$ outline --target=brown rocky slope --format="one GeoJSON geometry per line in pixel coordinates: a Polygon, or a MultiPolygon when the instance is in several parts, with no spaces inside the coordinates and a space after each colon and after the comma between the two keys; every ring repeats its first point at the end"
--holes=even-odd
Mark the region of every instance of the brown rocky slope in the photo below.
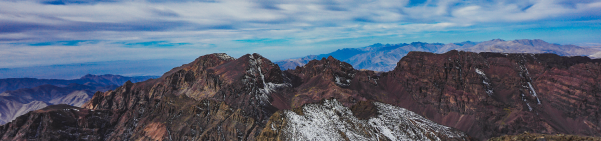
{"type": "MultiPolygon", "coordinates": [[[[558,133],[597,136],[601,135],[599,112],[601,68],[597,60],[593,60],[583,57],[562,57],[550,54],[516,54],[476,53],[452,51],[444,54],[437,54],[422,52],[412,52],[399,61],[395,70],[379,74],[369,71],[357,71],[350,65],[330,57],[311,61],[304,66],[293,70],[281,71],[278,66],[257,54],[251,54],[235,59],[223,54],[213,54],[202,56],[191,63],[171,70],[160,78],[134,84],[129,82],[114,90],[96,94],[84,107],[93,110],[106,110],[115,115],[105,118],[111,126],[103,135],[93,134],[100,140],[256,140],[269,125],[270,117],[281,115],[277,110],[293,110],[311,103],[318,103],[324,99],[333,98],[343,106],[350,108],[356,118],[363,120],[377,117],[372,106],[367,105],[356,107],[364,101],[376,101],[405,108],[434,122],[460,130],[480,140],[507,134],[517,134],[527,132],[553,134],[558,133]]],[[[34,129],[11,123],[1,127],[0,136],[4,139],[25,139],[15,135],[34,129]]],[[[17,118],[31,123],[48,123],[17,118]]]]}
{"type": "Polygon", "coordinates": [[[601,135],[601,120],[600,115],[601,97],[601,71],[600,60],[591,60],[585,57],[562,57],[551,54],[520,54],[476,53],[452,51],[444,54],[436,54],[421,52],[413,52],[399,62],[395,70],[381,75],[382,87],[387,90],[389,95],[401,97],[396,99],[387,97],[380,98],[383,102],[392,103],[418,113],[438,123],[459,129],[477,138],[484,139],[505,134],[517,134],[526,131],[536,133],[556,134],[558,133],[597,136],[601,135]]]}

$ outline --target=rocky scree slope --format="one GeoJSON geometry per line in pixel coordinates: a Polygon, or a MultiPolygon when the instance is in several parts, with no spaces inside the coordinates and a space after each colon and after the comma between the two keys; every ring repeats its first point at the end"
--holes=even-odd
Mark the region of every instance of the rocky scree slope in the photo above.
{"type": "MultiPolygon", "coordinates": [[[[278,66],[257,54],[251,54],[235,59],[223,54],[213,54],[202,56],[191,63],[174,69],[166,73],[160,78],[137,83],[128,83],[114,90],[96,94],[83,108],[110,111],[116,114],[105,120],[112,121],[110,131],[103,135],[102,140],[233,140],[286,139],[289,133],[299,133],[298,137],[306,136],[289,128],[281,128],[289,125],[281,121],[292,121],[293,117],[316,118],[321,116],[303,116],[304,111],[311,115],[317,113],[305,108],[314,109],[323,109],[324,113],[339,113],[340,120],[333,120],[341,125],[364,125],[365,132],[359,133],[352,130],[341,130],[333,136],[350,138],[347,134],[389,137],[382,132],[371,134],[375,127],[365,120],[380,119],[386,112],[377,103],[370,106],[363,101],[374,101],[404,108],[433,122],[462,131],[478,140],[482,140],[507,134],[519,134],[525,132],[555,134],[559,133],[594,136],[601,136],[599,116],[601,71],[600,60],[594,60],[584,57],[563,57],[551,54],[507,54],[451,51],[443,54],[420,52],[411,52],[397,63],[397,67],[393,71],[382,73],[357,70],[349,64],[330,57],[312,61],[294,70],[281,71],[278,66]],[[325,110],[323,106],[311,105],[333,97],[339,106],[330,106],[341,110],[325,110]],[[288,115],[283,110],[290,110],[297,115],[288,115]],[[350,107],[353,117],[349,113],[343,107],[350,107]]],[[[25,132],[33,129],[15,127],[0,133],[3,138],[21,139],[12,132],[25,132]]],[[[44,121],[26,121],[30,123],[48,123],[44,121]]],[[[314,124],[304,119],[294,123],[304,122],[314,124]]],[[[401,132],[395,132],[394,137],[400,136],[401,132]]]]}

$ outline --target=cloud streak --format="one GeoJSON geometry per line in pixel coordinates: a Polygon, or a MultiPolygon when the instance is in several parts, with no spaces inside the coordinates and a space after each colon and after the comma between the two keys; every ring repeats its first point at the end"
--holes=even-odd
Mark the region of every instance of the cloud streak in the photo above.
{"type": "Polygon", "coordinates": [[[592,21],[590,25],[598,24],[601,11],[601,1],[597,0],[562,1],[544,0],[517,0],[513,1],[489,0],[464,1],[458,0],[420,0],[416,1],[400,0],[278,0],[245,1],[239,0],[181,0],[173,1],[151,0],[50,0],[29,0],[21,1],[5,0],[0,2],[0,50],[4,59],[0,59],[0,68],[4,68],[95,61],[109,61],[117,59],[126,59],[189,58],[212,52],[227,52],[235,56],[253,52],[266,52],[265,56],[283,59],[291,56],[266,50],[278,49],[284,51],[297,52],[296,56],[342,47],[359,47],[352,40],[384,37],[380,40],[375,39],[370,41],[389,41],[394,42],[399,39],[426,39],[432,32],[471,32],[479,29],[517,27],[527,24],[531,27],[540,26],[539,22],[546,22],[550,21],[568,25],[573,21],[592,21]],[[81,42],[77,41],[97,41],[95,42],[81,42]],[[129,57],[118,57],[122,55],[129,57]]]}

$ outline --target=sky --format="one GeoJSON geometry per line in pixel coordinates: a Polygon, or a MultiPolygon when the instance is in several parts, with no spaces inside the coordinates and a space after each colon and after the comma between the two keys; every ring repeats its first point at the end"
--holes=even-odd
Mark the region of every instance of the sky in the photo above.
{"type": "Polygon", "coordinates": [[[377,43],[408,43],[412,42],[449,43],[468,41],[485,41],[493,39],[542,39],[551,43],[596,46],[601,45],[601,0],[403,0],[208,0],[0,0],[0,68],[5,69],[96,62],[151,60],[191,60],[205,54],[223,52],[237,58],[248,53],[258,53],[272,60],[278,60],[316,54],[328,53],[337,49],[362,47],[377,43]]]}

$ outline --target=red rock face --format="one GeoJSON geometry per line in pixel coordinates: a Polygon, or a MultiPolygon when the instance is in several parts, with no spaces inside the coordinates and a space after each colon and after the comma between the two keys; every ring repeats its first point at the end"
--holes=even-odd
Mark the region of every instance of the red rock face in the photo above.
{"type": "Polygon", "coordinates": [[[525,131],[550,134],[562,133],[567,134],[592,135],[597,136],[601,135],[599,112],[600,90],[599,75],[601,73],[599,61],[581,57],[568,58],[550,54],[531,55],[527,54],[516,54],[474,53],[453,51],[443,54],[436,54],[421,52],[412,52],[400,61],[396,69],[390,72],[382,74],[380,81],[389,94],[397,98],[378,99],[409,109],[441,124],[460,129],[477,138],[484,139],[505,134],[517,134],[525,131]]]}
{"type": "MultiPolygon", "coordinates": [[[[579,57],[571,58],[548,54],[531,55],[523,54],[475,53],[452,51],[444,54],[437,54],[421,52],[412,52],[399,61],[395,70],[384,73],[376,73],[372,71],[356,70],[350,65],[330,57],[312,61],[302,67],[293,70],[281,71],[277,65],[257,54],[249,54],[236,59],[223,54],[211,54],[200,57],[193,62],[173,69],[160,78],[137,83],[128,83],[114,90],[96,94],[83,108],[109,111],[103,120],[111,125],[102,130],[103,134],[93,132],[89,139],[102,140],[255,140],[276,111],[297,108],[303,105],[333,98],[352,110],[354,115],[360,119],[368,119],[376,115],[373,106],[363,105],[361,101],[377,101],[405,108],[440,124],[461,130],[478,139],[485,139],[506,134],[517,134],[527,132],[553,134],[558,133],[597,136],[601,135],[601,120],[599,111],[601,86],[600,81],[601,67],[597,60],[579,57]]],[[[51,123],[33,119],[42,115],[28,114],[24,118],[0,127],[0,137],[7,139],[17,139],[17,132],[33,131],[33,123],[44,124],[51,123]]],[[[48,129],[46,133],[62,132],[62,129],[48,129]]],[[[48,139],[28,135],[27,138],[48,139]]],[[[76,127],[75,131],[84,130],[76,127]]]]}
{"type": "Polygon", "coordinates": [[[479,139],[485,139],[506,134],[518,134],[524,131],[551,134],[559,133],[597,136],[601,135],[599,106],[601,87],[599,76],[601,72],[599,60],[593,60],[583,57],[562,57],[551,54],[518,54],[476,53],[452,51],[444,54],[437,54],[422,52],[411,52],[398,63],[395,70],[377,75],[371,71],[357,71],[351,68],[345,68],[332,58],[313,61],[302,67],[287,71],[296,83],[291,95],[293,107],[315,102],[321,99],[332,97],[338,99],[347,106],[354,105],[357,101],[372,100],[383,102],[406,108],[441,124],[459,129],[479,139]],[[344,76],[350,79],[350,85],[337,85],[335,78],[341,74],[349,74],[344,76]]]}
{"type": "Polygon", "coordinates": [[[211,54],[200,57],[193,62],[174,69],[168,72],[161,78],[134,84],[128,83],[118,89],[104,93],[97,93],[91,101],[83,107],[93,109],[118,109],[123,111],[115,130],[108,138],[112,140],[138,139],[147,140],[246,140],[255,138],[254,134],[258,134],[271,115],[279,109],[273,106],[285,106],[273,98],[276,91],[287,86],[283,84],[284,80],[278,66],[272,63],[258,54],[246,55],[238,59],[234,59],[224,54],[211,54]]]}

